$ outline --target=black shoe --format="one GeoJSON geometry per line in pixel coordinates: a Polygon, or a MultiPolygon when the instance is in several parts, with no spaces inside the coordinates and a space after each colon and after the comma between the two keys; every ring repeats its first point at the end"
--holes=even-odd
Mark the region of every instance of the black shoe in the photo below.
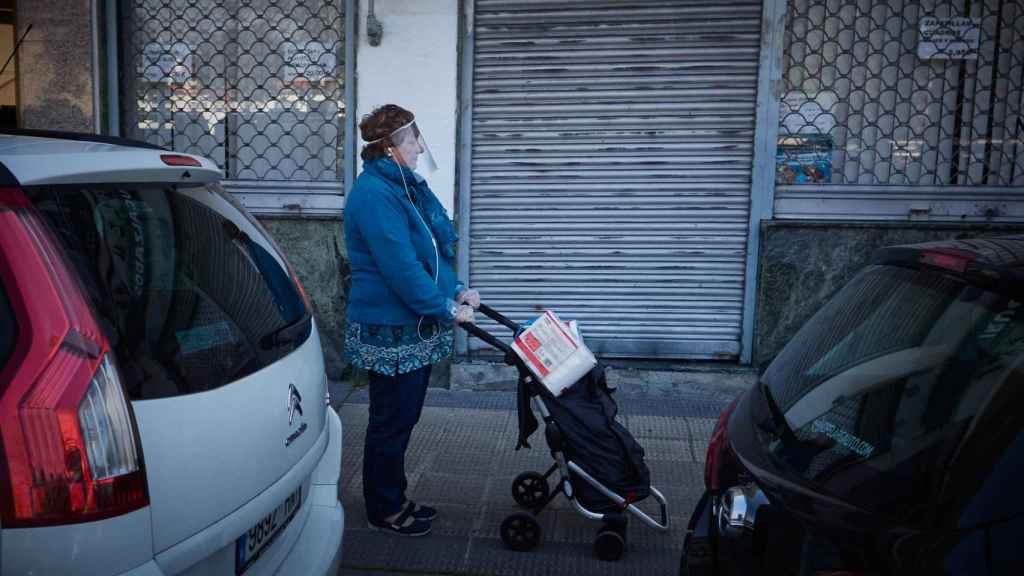
{"type": "Polygon", "coordinates": [[[407,506],[397,518],[390,522],[384,521],[375,521],[368,518],[368,524],[371,529],[387,532],[403,536],[422,536],[426,535],[430,532],[431,528],[429,521],[417,519],[412,514],[412,506],[407,506]],[[413,522],[406,522],[411,518],[413,522]]]}
{"type": "Polygon", "coordinates": [[[429,506],[421,505],[415,503],[411,501],[407,502],[405,510],[410,511],[410,515],[417,520],[424,521],[430,521],[436,518],[437,514],[437,509],[429,506]]]}

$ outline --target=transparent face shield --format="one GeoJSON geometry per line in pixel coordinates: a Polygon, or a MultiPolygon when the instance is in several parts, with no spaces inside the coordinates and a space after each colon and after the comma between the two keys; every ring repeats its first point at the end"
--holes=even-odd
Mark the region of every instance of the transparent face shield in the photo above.
{"type": "Polygon", "coordinates": [[[424,138],[414,119],[409,123],[398,128],[389,135],[393,145],[392,152],[397,160],[411,169],[416,170],[418,165],[422,167],[421,172],[431,174],[437,171],[437,164],[424,138]]]}

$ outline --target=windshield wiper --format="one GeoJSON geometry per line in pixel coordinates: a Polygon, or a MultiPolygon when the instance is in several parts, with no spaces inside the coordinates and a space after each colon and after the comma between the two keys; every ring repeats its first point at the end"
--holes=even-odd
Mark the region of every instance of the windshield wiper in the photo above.
{"type": "Polygon", "coordinates": [[[310,331],[312,324],[312,316],[307,310],[297,319],[263,336],[259,340],[260,347],[265,350],[269,350],[282,345],[292,343],[305,337],[310,331]]]}

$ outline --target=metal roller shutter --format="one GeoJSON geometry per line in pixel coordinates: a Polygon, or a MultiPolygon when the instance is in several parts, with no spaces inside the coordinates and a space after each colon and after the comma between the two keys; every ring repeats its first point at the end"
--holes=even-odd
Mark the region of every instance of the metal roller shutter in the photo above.
{"type": "Polygon", "coordinates": [[[761,10],[760,1],[548,0],[479,0],[475,1],[470,232],[470,281],[491,305],[517,319],[533,317],[543,307],[580,322],[589,346],[604,356],[658,358],[732,358],[739,354],[752,166],[761,10]]]}

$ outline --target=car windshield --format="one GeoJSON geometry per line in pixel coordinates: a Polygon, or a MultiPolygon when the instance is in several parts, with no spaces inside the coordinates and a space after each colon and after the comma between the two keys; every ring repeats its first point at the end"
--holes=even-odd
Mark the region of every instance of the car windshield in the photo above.
{"type": "Polygon", "coordinates": [[[874,265],[857,276],[800,330],[762,376],[762,381],[794,436],[766,437],[769,450],[779,464],[866,508],[898,513],[929,497],[928,476],[933,464],[958,457],[958,446],[977,415],[992,408],[992,402],[1011,384],[1020,384],[1024,367],[1024,320],[1020,298],[990,292],[938,271],[874,265]]]}
{"type": "Polygon", "coordinates": [[[151,399],[210,390],[249,375],[296,349],[310,334],[309,314],[283,260],[258,223],[246,216],[234,201],[216,185],[181,187],[173,185],[56,185],[25,188],[26,195],[60,241],[96,311],[117,359],[127,392],[132,399],[151,399]]]}

